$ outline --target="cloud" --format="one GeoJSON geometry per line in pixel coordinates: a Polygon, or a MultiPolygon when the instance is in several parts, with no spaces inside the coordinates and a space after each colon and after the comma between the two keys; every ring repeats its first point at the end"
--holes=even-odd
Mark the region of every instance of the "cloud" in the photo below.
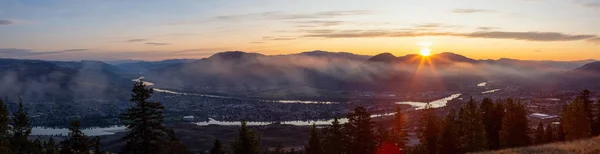
{"type": "Polygon", "coordinates": [[[496,29],[500,29],[496,27],[479,27],[477,28],[478,30],[487,31],[496,29]]]}
{"type": "Polygon", "coordinates": [[[591,2],[589,3],[585,3],[584,5],[585,7],[596,8],[600,9],[600,2],[591,2]]]}
{"type": "Polygon", "coordinates": [[[497,12],[493,10],[477,9],[455,9],[451,11],[452,13],[463,14],[482,13],[488,13],[497,12]]]}
{"type": "Polygon", "coordinates": [[[56,54],[72,52],[85,51],[89,49],[70,49],[58,51],[53,51],[39,52],[35,52],[31,50],[27,49],[6,48],[5,48],[4,49],[0,49],[0,57],[23,57],[41,55],[56,54]]]}
{"type": "Polygon", "coordinates": [[[132,39],[124,41],[125,42],[140,42],[147,41],[147,39],[132,39]]]}
{"type": "Polygon", "coordinates": [[[595,44],[600,44],[600,37],[596,37],[596,38],[589,39],[588,42],[597,43],[595,44]]]}
{"type": "Polygon", "coordinates": [[[262,44],[266,42],[255,41],[257,42],[250,42],[250,44],[262,44]]]}
{"type": "Polygon", "coordinates": [[[341,10],[339,11],[329,11],[309,13],[297,14],[293,14],[281,12],[264,12],[244,14],[232,15],[227,15],[217,16],[201,21],[190,21],[174,22],[170,23],[171,25],[194,24],[210,22],[235,22],[246,21],[269,20],[296,20],[307,19],[305,20],[314,19],[320,19],[340,17],[344,16],[348,16],[365,15],[374,13],[374,11],[366,10],[341,10]]]}
{"type": "Polygon", "coordinates": [[[152,42],[148,42],[144,44],[150,45],[161,46],[166,45],[170,45],[170,43],[164,43],[152,42]]]}
{"type": "Polygon", "coordinates": [[[332,38],[366,38],[389,37],[407,37],[430,36],[452,36],[474,38],[504,39],[508,39],[532,41],[566,41],[585,40],[595,38],[598,36],[594,35],[576,35],[566,34],[555,32],[514,32],[492,31],[481,31],[468,33],[446,32],[428,32],[410,31],[376,30],[353,30],[337,31],[324,30],[320,31],[307,31],[307,33],[301,37],[309,37],[332,38]]]}
{"type": "Polygon", "coordinates": [[[270,37],[266,36],[268,37],[263,37],[263,40],[294,40],[297,38],[293,37],[270,37]]]}
{"type": "Polygon", "coordinates": [[[8,25],[13,24],[15,23],[9,20],[1,20],[0,18],[0,25],[8,25]]]}
{"type": "Polygon", "coordinates": [[[333,21],[315,20],[311,20],[307,21],[295,21],[291,23],[299,24],[294,27],[320,27],[333,26],[340,25],[344,23],[343,21],[333,21]]]}

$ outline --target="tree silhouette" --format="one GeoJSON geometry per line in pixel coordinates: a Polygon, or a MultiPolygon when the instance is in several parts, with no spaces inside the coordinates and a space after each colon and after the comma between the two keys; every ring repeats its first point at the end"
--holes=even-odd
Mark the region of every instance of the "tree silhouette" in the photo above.
{"type": "Polygon", "coordinates": [[[373,123],[369,113],[367,112],[365,108],[361,107],[356,107],[353,112],[349,113],[347,117],[349,122],[344,125],[347,135],[348,139],[346,143],[347,143],[347,150],[346,148],[348,154],[361,154],[372,153],[375,149],[376,145],[375,141],[376,141],[375,137],[373,123]]]}
{"type": "Polygon", "coordinates": [[[306,154],[323,154],[323,149],[321,143],[321,139],[315,124],[313,124],[311,133],[310,138],[308,144],[305,148],[306,154]]]}
{"type": "Polygon", "coordinates": [[[10,121],[9,114],[7,107],[4,103],[2,99],[0,99],[0,153],[9,153],[10,151],[9,146],[10,148],[9,142],[7,142],[10,137],[9,130],[9,125],[10,121]]]}
{"type": "Polygon", "coordinates": [[[217,139],[216,139],[214,144],[211,150],[210,149],[210,154],[225,154],[225,150],[224,152],[221,142],[217,139]]]}
{"type": "Polygon", "coordinates": [[[81,125],[79,121],[74,121],[70,123],[72,124],[69,128],[70,131],[69,136],[66,140],[63,141],[63,146],[61,147],[69,147],[66,149],[61,149],[61,153],[77,154],[81,154],[88,153],[89,151],[90,144],[87,138],[83,132],[81,130],[81,125]]]}
{"type": "Polygon", "coordinates": [[[534,144],[541,144],[545,143],[545,135],[544,126],[542,122],[539,122],[535,130],[534,138],[535,136],[534,144]]]}
{"type": "Polygon", "coordinates": [[[485,135],[487,143],[487,149],[491,149],[494,150],[500,148],[500,131],[502,124],[502,119],[504,111],[504,107],[500,101],[496,102],[496,104],[493,103],[492,99],[488,98],[484,98],[481,104],[480,108],[482,115],[482,119],[485,130],[485,135]]]}
{"type": "Polygon", "coordinates": [[[567,105],[562,114],[562,119],[561,123],[563,127],[565,135],[565,140],[575,140],[590,137],[591,131],[590,123],[585,107],[585,103],[580,99],[575,99],[573,102],[567,105]]]}
{"type": "Polygon", "coordinates": [[[440,138],[440,150],[438,151],[448,154],[456,154],[460,153],[459,149],[458,148],[458,141],[457,126],[456,111],[452,108],[444,120],[444,124],[440,138]]]}
{"type": "Polygon", "coordinates": [[[526,146],[530,144],[530,140],[527,132],[528,126],[528,122],[526,112],[523,105],[518,102],[515,103],[512,99],[507,99],[505,106],[505,111],[502,121],[502,127],[500,133],[501,141],[503,146],[507,148],[523,146],[526,146]]]}
{"type": "Polygon", "coordinates": [[[545,131],[545,135],[544,139],[545,143],[549,143],[554,142],[555,138],[554,136],[555,132],[553,126],[552,128],[552,124],[547,124],[545,131]]]}
{"type": "Polygon", "coordinates": [[[233,151],[233,154],[258,154],[260,149],[260,137],[256,136],[256,131],[252,130],[250,130],[247,126],[247,125],[246,121],[242,121],[238,136],[231,144],[231,147],[233,151]]]}
{"type": "Polygon", "coordinates": [[[433,108],[431,108],[431,104],[428,103],[425,108],[425,109],[422,110],[421,114],[419,121],[419,128],[418,133],[421,144],[425,150],[424,153],[428,153],[433,154],[437,153],[440,127],[438,124],[439,120],[433,108]]]}
{"type": "Polygon", "coordinates": [[[328,154],[340,154],[344,152],[346,150],[344,149],[345,137],[343,132],[343,128],[338,119],[339,118],[334,118],[333,122],[332,120],[332,125],[324,129],[324,140],[323,142],[324,152],[328,154]]]}
{"type": "Polygon", "coordinates": [[[29,146],[31,146],[31,142],[28,141],[28,138],[31,133],[31,128],[27,113],[25,111],[23,107],[23,102],[21,97],[19,100],[19,107],[17,111],[18,112],[13,113],[12,120],[12,126],[10,129],[11,134],[12,132],[12,136],[10,140],[11,149],[12,153],[29,153],[29,146]]]}
{"type": "Polygon", "coordinates": [[[53,138],[52,137],[44,144],[45,154],[58,154],[59,152],[59,151],[55,142],[53,138]]]}
{"type": "Polygon", "coordinates": [[[401,149],[401,150],[406,148],[406,144],[408,140],[408,134],[406,130],[405,131],[406,123],[405,113],[402,113],[402,110],[400,106],[396,106],[396,113],[394,117],[392,132],[392,141],[395,145],[397,148],[401,149]]]}
{"type": "Polygon", "coordinates": [[[94,154],[103,154],[104,152],[101,147],[100,138],[101,137],[96,136],[94,139],[94,154]]]}
{"type": "Polygon", "coordinates": [[[135,105],[122,115],[121,119],[126,126],[128,131],[123,140],[127,142],[121,153],[132,154],[157,154],[168,153],[168,151],[173,144],[172,140],[174,137],[170,130],[162,125],[163,119],[163,115],[162,115],[164,108],[159,102],[151,102],[147,101],[153,92],[152,88],[147,88],[143,81],[140,81],[135,83],[131,91],[131,95],[130,102],[135,103],[135,105]]]}
{"type": "Polygon", "coordinates": [[[460,147],[461,151],[466,152],[470,152],[479,151],[485,149],[486,142],[485,139],[485,131],[484,126],[482,122],[482,116],[480,111],[475,100],[471,98],[463,108],[462,115],[459,115],[458,121],[462,134],[459,139],[460,147]]]}

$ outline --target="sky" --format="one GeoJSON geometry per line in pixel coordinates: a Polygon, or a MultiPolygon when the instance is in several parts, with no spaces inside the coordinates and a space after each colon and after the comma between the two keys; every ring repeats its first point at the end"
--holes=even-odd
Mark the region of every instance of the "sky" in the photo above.
{"type": "Polygon", "coordinates": [[[600,59],[600,0],[368,0],[157,0],[0,0],[0,57],[9,58],[59,60],[157,60],[181,58],[204,58],[221,51],[237,51],[254,52],[270,55],[288,54],[316,50],[372,55],[388,52],[398,56],[417,53],[421,50],[420,42],[430,42],[431,53],[452,52],[476,59],[488,59],[509,58],[531,60],[557,60],[562,61],[592,59],[600,59]]]}

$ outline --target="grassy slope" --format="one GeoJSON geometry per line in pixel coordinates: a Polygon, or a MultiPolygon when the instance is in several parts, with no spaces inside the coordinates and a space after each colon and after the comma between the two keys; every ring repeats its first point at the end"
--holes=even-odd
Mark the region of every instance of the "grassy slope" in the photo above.
{"type": "Polygon", "coordinates": [[[589,139],[567,142],[553,143],[549,144],[534,146],[525,147],[509,149],[497,150],[498,151],[481,152],[481,154],[526,154],[524,153],[531,154],[578,154],[582,153],[587,154],[595,154],[600,153],[600,137],[597,137],[589,139]]]}

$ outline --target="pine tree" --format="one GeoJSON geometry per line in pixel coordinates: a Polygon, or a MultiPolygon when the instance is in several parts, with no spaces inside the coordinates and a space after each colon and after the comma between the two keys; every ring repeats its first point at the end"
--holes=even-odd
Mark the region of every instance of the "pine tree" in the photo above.
{"type": "Polygon", "coordinates": [[[555,139],[554,134],[555,132],[553,126],[552,128],[552,124],[548,124],[546,127],[545,131],[545,135],[544,139],[545,143],[549,143],[554,142],[555,139]]]}
{"type": "Polygon", "coordinates": [[[345,137],[343,132],[343,128],[338,119],[339,118],[334,118],[332,125],[324,129],[324,142],[323,140],[324,153],[331,154],[340,154],[344,152],[345,151],[344,149],[345,137]]]}
{"type": "Polygon", "coordinates": [[[462,125],[461,128],[463,133],[459,139],[460,147],[461,151],[466,152],[471,152],[483,150],[485,149],[486,142],[485,139],[485,131],[482,119],[482,115],[474,99],[471,98],[464,107],[463,113],[464,115],[458,119],[459,123],[462,125]]]}
{"type": "Polygon", "coordinates": [[[444,125],[440,138],[440,149],[439,151],[444,153],[447,154],[456,154],[460,153],[459,149],[458,148],[458,142],[457,125],[456,112],[453,108],[445,118],[444,125]]]}
{"type": "Polygon", "coordinates": [[[580,94],[576,99],[577,99],[583,103],[584,112],[587,117],[588,121],[588,122],[590,125],[590,132],[592,136],[596,136],[596,135],[600,134],[600,126],[593,125],[595,124],[594,115],[594,111],[593,107],[596,106],[592,103],[595,103],[589,98],[591,97],[591,93],[590,91],[586,89],[587,90],[583,90],[580,94]]]}
{"type": "Polygon", "coordinates": [[[169,138],[167,142],[163,147],[164,151],[163,153],[166,154],[177,154],[188,153],[187,149],[179,140],[172,129],[167,129],[168,133],[167,137],[169,138]]]}
{"type": "Polygon", "coordinates": [[[310,138],[308,144],[305,148],[306,154],[323,154],[323,149],[321,143],[321,139],[315,124],[313,124],[310,138]]]}
{"type": "Polygon", "coordinates": [[[89,143],[88,139],[85,135],[81,130],[81,125],[79,121],[74,121],[70,123],[72,124],[69,128],[70,131],[69,136],[65,141],[63,141],[64,146],[62,147],[70,147],[67,149],[72,151],[61,150],[64,152],[75,154],[81,154],[88,153],[89,151],[89,143]]]}
{"type": "Polygon", "coordinates": [[[545,143],[545,134],[544,127],[542,122],[539,122],[535,130],[535,135],[534,135],[535,137],[534,144],[541,144],[545,143]]]}
{"type": "Polygon", "coordinates": [[[162,125],[163,119],[163,115],[162,115],[164,108],[159,102],[151,102],[147,101],[153,92],[152,88],[147,88],[145,84],[141,81],[135,83],[131,91],[131,97],[130,101],[136,105],[129,109],[121,118],[123,122],[127,127],[128,132],[123,139],[127,142],[122,152],[126,154],[158,154],[167,153],[167,152],[172,144],[174,136],[170,132],[170,130],[162,125]]]}
{"type": "Polygon", "coordinates": [[[247,126],[245,121],[241,121],[241,126],[239,130],[239,134],[237,138],[232,142],[231,147],[233,151],[233,154],[258,154],[260,149],[260,139],[261,138],[256,135],[256,131],[250,130],[247,126]]]}
{"type": "Polygon", "coordinates": [[[9,146],[10,148],[9,142],[7,142],[10,136],[9,131],[9,125],[10,121],[8,109],[7,107],[2,100],[1,98],[0,100],[0,153],[9,153],[10,151],[9,146]]]}
{"type": "Polygon", "coordinates": [[[348,118],[349,122],[345,124],[344,128],[345,128],[348,136],[347,145],[347,150],[346,148],[348,154],[359,154],[372,153],[375,149],[376,144],[376,140],[374,132],[373,133],[374,128],[372,120],[369,113],[367,112],[365,108],[361,107],[356,107],[353,112],[348,114],[347,118],[348,118]]]}
{"type": "Polygon", "coordinates": [[[56,144],[53,138],[51,137],[44,145],[44,149],[46,150],[45,154],[58,154],[59,152],[58,147],[57,149],[56,144]]]}
{"type": "Polygon", "coordinates": [[[431,104],[427,104],[425,108],[425,109],[422,110],[420,120],[418,134],[421,143],[420,143],[425,149],[426,153],[432,154],[436,154],[437,152],[440,127],[438,124],[439,122],[438,118],[433,108],[431,108],[431,104]]]}
{"type": "Polygon", "coordinates": [[[393,137],[392,141],[395,145],[397,147],[401,150],[403,150],[406,148],[406,144],[408,140],[408,134],[406,130],[405,131],[406,120],[405,115],[406,114],[402,113],[402,110],[400,106],[396,106],[396,113],[394,117],[393,127],[391,132],[393,137]]]}
{"type": "Polygon", "coordinates": [[[528,128],[528,122],[526,112],[523,105],[522,106],[519,102],[515,103],[512,99],[507,99],[505,106],[505,113],[502,120],[502,127],[500,132],[501,142],[504,147],[509,148],[522,146],[526,146],[530,144],[530,140],[527,132],[528,128]]]}
{"type": "Polygon", "coordinates": [[[28,138],[31,133],[31,128],[27,113],[24,109],[22,99],[19,99],[19,107],[17,112],[13,113],[12,120],[12,127],[10,128],[10,132],[12,132],[12,136],[10,140],[11,149],[12,153],[27,153],[32,152],[28,150],[32,143],[28,141],[28,138]]]}
{"type": "Polygon", "coordinates": [[[575,99],[572,103],[568,104],[564,110],[563,110],[561,123],[563,127],[565,135],[565,140],[575,140],[590,137],[591,131],[589,120],[587,114],[585,110],[585,103],[580,99],[575,99]]]}
{"type": "Polygon", "coordinates": [[[558,125],[556,129],[555,135],[556,137],[555,136],[555,141],[566,141],[566,136],[564,132],[564,130],[562,124],[562,123],[558,125]]]}
{"type": "Polygon", "coordinates": [[[225,154],[225,153],[222,146],[221,142],[217,139],[216,139],[212,149],[210,150],[210,154],[225,154]]]}
{"type": "Polygon", "coordinates": [[[94,154],[103,154],[104,152],[101,148],[100,137],[98,136],[97,135],[94,139],[94,154]]]}
{"type": "Polygon", "coordinates": [[[485,130],[485,135],[487,143],[487,148],[494,150],[500,148],[500,131],[502,123],[502,118],[504,110],[502,103],[500,101],[496,102],[496,106],[490,98],[484,98],[481,104],[480,108],[482,115],[482,119],[485,130]]]}

